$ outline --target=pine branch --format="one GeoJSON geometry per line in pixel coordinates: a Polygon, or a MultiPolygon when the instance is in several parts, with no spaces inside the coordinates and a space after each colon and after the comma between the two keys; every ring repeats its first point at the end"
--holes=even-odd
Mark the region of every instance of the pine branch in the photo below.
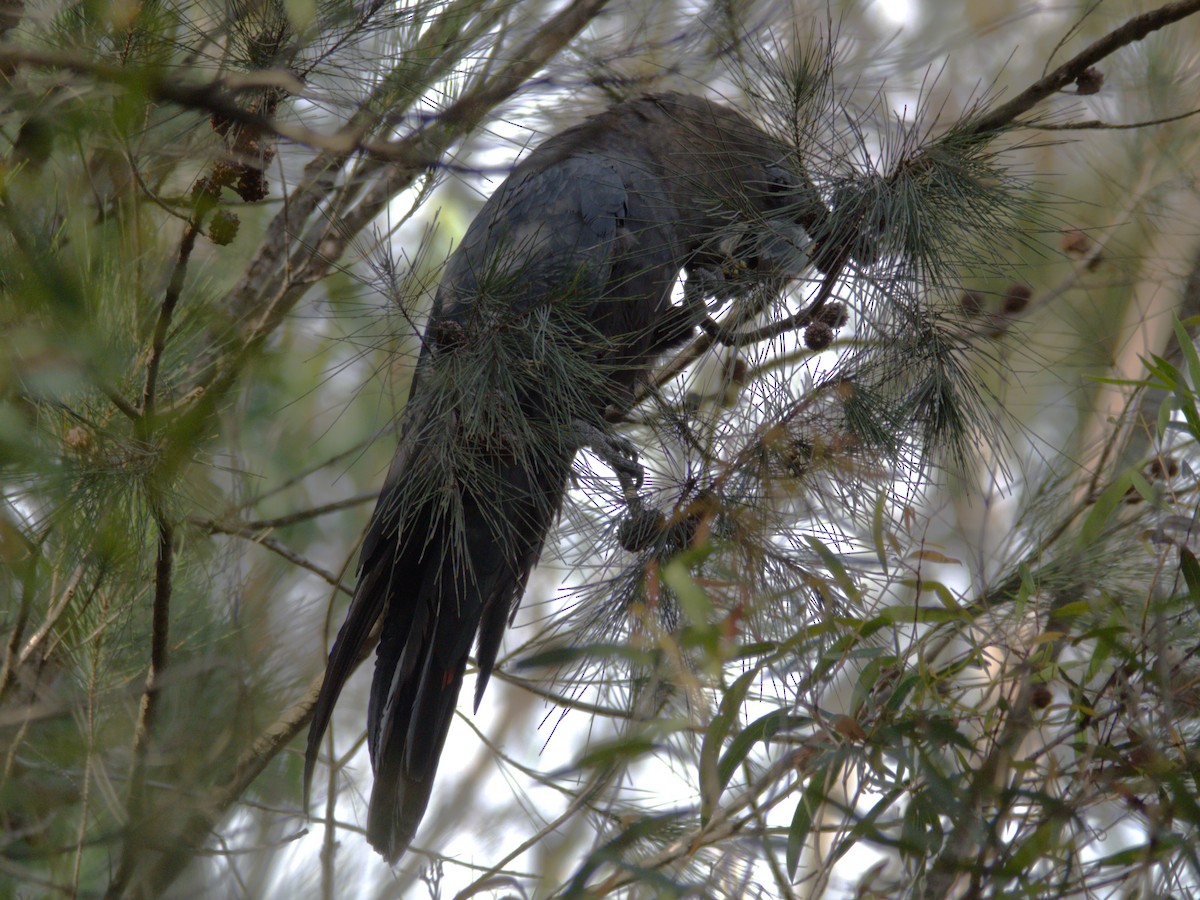
{"type": "Polygon", "coordinates": [[[1200,0],[1179,0],[1131,18],[1121,25],[1090,45],[1070,60],[1044,76],[1011,100],[968,122],[967,133],[982,136],[1009,128],[1015,123],[1020,115],[1030,110],[1048,97],[1084,77],[1087,70],[1123,47],[1141,40],[1158,30],[1200,12],[1200,0]]]}

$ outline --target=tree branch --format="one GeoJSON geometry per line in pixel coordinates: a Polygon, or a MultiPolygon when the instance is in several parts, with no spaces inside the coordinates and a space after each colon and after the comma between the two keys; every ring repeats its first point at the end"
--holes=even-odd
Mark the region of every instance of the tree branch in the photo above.
{"type": "Polygon", "coordinates": [[[338,576],[312,562],[266,534],[271,528],[256,528],[247,523],[229,523],[213,520],[192,518],[189,523],[212,534],[223,534],[243,538],[264,547],[280,556],[289,562],[316,575],[340,592],[349,595],[354,592],[342,583],[338,576]]]}
{"type": "Polygon", "coordinates": [[[1200,11],[1200,0],[1179,0],[1134,17],[1090,45],[1066,63],[1044,76],[1010,101],[999,106],[972,121],[966,133],[980,136],[1003,129],[1013,124],[1017,117],[1031,109],[1049,96],[1075,82],[1089,68],[1123,47],[1143,39],[1152,33],[1200,11]]]}
{"type": "Polygon", "coordinates": [[[134,733],[129,792],[126,805],[126,830],[119,864],[106,893],[107,898],[122,896],[136,868],[139,855],[143,852],[146,829],[152,826],[146,796],[146,760],[157,711],[162,682],[168,666],[168,645],[172,586],[174,529],[161,509],[154,511],[159,531],[152,616],[151,658],[134,733]]]}
{"type": "Polygon", "coordinates": [[[153,415],[156,397],[157,380],[168,331],[177,305],[181,295],[188,265],[199,229],[199,222],[196,216],[187,221],[181,240],[176,262],[156,320],[147,362],[140,414],[144,431],[153,415]]]}

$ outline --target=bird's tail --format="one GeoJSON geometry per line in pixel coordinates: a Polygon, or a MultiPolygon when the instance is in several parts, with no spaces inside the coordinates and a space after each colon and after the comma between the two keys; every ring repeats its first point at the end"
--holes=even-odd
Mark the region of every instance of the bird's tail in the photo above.
{"type": "Polygon", "coordinates": [[[306,765],[306,787],[337,695],[364,650],[376,621],[382,620],[368,714],[368,742],[375,776],[366,826],[369,842],[393,863],[410,845],[427,806],[438,761],[453,717],[471,647],[478,634],[476,707],[493,667],[501,639],[564,495],[573,455],[566,450],[536,456],[460,450],[471,478],[449,477],[445,471],[430,472],[430,454],[414,428],[403,438],[363,545],[359,580],[349,613],[335,641],[310,732],[306,765]],[[439,490],[419,489],[434,483],[439,490]]]}

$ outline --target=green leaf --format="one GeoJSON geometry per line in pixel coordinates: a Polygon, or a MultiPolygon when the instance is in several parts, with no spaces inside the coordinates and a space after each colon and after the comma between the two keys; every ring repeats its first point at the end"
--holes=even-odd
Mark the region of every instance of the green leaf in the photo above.
{"type": "Polygon", "coordinates": [[[710,598],[700,583],[694,577],[687,562],[678,555],[661,569],[662,581],[675,595],[689,627],[684,632],[683,639],[686,644],[698,647],[704,651],[704,660],[710,672],[714,676],[718,674],[721,661],[720,632],[716,624],[716,614],[710,598]]]}
{"type": "Polygon", "coordinates": [[[889,627],[900,624],[938,624],[970,618],[959,608],[953,609],[931,606],[922,606],[918,607],[903,605],[885,607],[877,616],[867,622],[862,629],[864,636],[877,631],[882,627],[889,627]]]}
{"type": "Polygon", "coordinates": [[[1084,521],[1080,535],[1081,541],[1086,547],[1098,543],[1109,526],[1112,516],[1124,501],[1132,483],[1130,473],[1126,471],[1117,477],[1099,496],[1084,521]]]}
{"type": "Polygon", "coordinates": [[[861,816],[858,820],[827,858],[827,863],[831,866],[851,850],[862,845],[864,841],[880,843],[889,842],[893,839],[892,834],[885,832],[878,827],[877,823],[882,816],[893,814],[898,800],[905,792],[905,788],[894,788],[882,794],[865,815],[861,816]]]}
{"type": "Polygon", "coordinates": [[[907,696],[921,681],[919,673],[913,671],[902,676],[886,702],[885,707],[893,712],[898,710],[907,696]]]}
{"type": "Polygon", "coordinates": [[[1141,473],[1135,470],[1130,470],[1129,474],[1131,481],[1133,487],[1146,502],[1156,507],[1160,505],[1162,499],[1159,493],[1145,478],[1141,473]]]}
{"type": "Polygon", "coordinates": [[[556,667],[586,661],[605,659],[620,659],[639,665],[652,665],[655,661],[658,651],[640,649],[624,644],[597,643],[578,646],[570,646],[551,648],[518,660],[515,665],[518,670],[543,667],[556,667]]]}
{"type": "Polygon", "coordinates": [[[298,31],[302,32],[308,29],[317,21],[317,7],[314,0],[284,0],[284,8],[289,19],[298,31]]]}
{"type": "Polygon", "coordinates": [[[776,733],[793,730],[812,724],[812,717],[792,715],[778,710],[766,714],[753,722],[734,737],[725,753],[721,758],[717,768],[717,783],[722,791],[728,783],[737,767],[745,760],[753,746],[760,741],[769,741],[776,733]]]}
{"type": "Polygon", "coordinates": [[[1076,600],[1061,605],[1051,610],[1051,617],[1058,619],[1067,619],[1077,617],[1086,614],[1092,610],[1092,605],[1086,600],[1076,600]]]}
{"type": "Polygon", "coordinates": [[[717,711],[706,729],[699,758],[699,771],[701,794],[701,822],[706,825],[719,802],[721,794],[728,782],[721,779],[718,765],[721,748],[737,717],[748,690],[761,671],[761,666],[756,666],[737,678],[724,695],[717,711]]]}
{"type": "Polygon", "coordinates": [[[788,832],[786,855],[786,864],[789,877],[794,880],[802,852],[814,819],[824,799],[824,787],[827,775],[826,770],[822,768],[811,776],[809,783],[797,804],[788,832]]]}
{"type": "Polygon", "coordinates": [[[1197,411],[1195,399],[1195,394],[1184,385],[1178,385],[1175,390],[1175,395],[1177,399],[1179,409],[1183,414],[1187,424],[1187,429],[1191,436],[1200,441],[1200,415],[1197,411]]]}
{"type": "Polygon", "coordinates": [[[856,601],[861,598],[857,587],[837,554],[817,537],[809,535],[807,539],[809,543],[821,558],[836,582],[849,600],[856,601]]]}
{"type": "MultiPolygon", "coordinates": [[[[918,578],[909,577],[900,580],[900,584],[922,593],[934,593],[945,609],[966,616],[966,612],[949,588],[942,582],[928,577],[918,578]]],[[[900,607],[911,611],[914,607],[900,607]]]]}
{"type": "Polygon", "coordinates": [[[1029,836],[1004,863],[1001,871],[1010,876],[1016,876],[1024,872],[1037,861],[1054,859],[1054,851],[1058,848],[1061,827],[1057,821],[1050,819],[1040,823],[1029,836]]]}
{"type": "Polygon", "coordinates": [[[899,847],[901,854],[919,859],[935,854],[940,850],[944,839],[944,829],[941,824],[938,808],[924,791],[919,791],[912,796],[903,816],[899,847]]]}
{"type": "Polygon", "coordinates": [[[1185,546],[1180,546],[1180,569],[1188,589],[1190,598],[1195,602],[1200,602],[1200,562],[1189,548],[1185,546]]]}
{"type": "Polygon", "coordinates": [[[1164,358],[1153,354],[1150,359],[1142,359],[1143,364],[1148,371],[1157,376],[1161,383],[1160,387],[1173,391],[1184,380],[1174,365],[1164,358]]]}
{"type": "Polygon", "coordinates": [[[571,764],[556,771],[554,777],[586,769],[605,768],[618,763],[625,762],[658,750],[660,745],[647,735],[638,734],[598,744],[571,764]]]}
{"type": "Polygon", "coordinates": [[[1153,850],[1151,844],[1141,844],[1114,853],[1096,860],[1095,864],[1099,866],[1118,866],[1123,867],[1145,863],[1148,860],[1153,858],[1153,850]]]}
{"type": "Polygon", "coordinates": [[[877,557],[884,575],[888,575],[888,555],[885,543],[885,510],[887,498],[885,491],[880,491],[875,504],[872,527],[872,536],[877,557]]]}
{"type": "Polygon", "coordinates": [[[695,579],[686,564],[676,557],[662,568],[662,580],[675,594],[682,610],[692,626],[700,629],[711,627],[715,616],[712,604],[705,590],[695,579]]]}
{"type": "Polygon", "coordinates": [[[958,602],[948,587],[943,583],[939,581],[929,581],[928,586],[936,595],[946,609],[958,613],[964,613],[963,607],[958,602]]]}
{"type": "Polygon", "coordinates": [[[962,562],[959,559],[947,556],[939,551],[927,547],[910,554],[907,559],[912,560],[916,560],[944,564],[957,565],[961,566],[962,562]]]}
{"type": "Polygon", "coordinates": [[[1193,391],[1200,390],[1200,356],[1197,352],[1195,345],[1182,323],[1176,319],[1173,324],[1174,331],[1187,367],[1189,378],[1193,391]]]}
{"type": "Polygon", "coordinates": [[[573,898],[588,896],[586,885],[591,875],[606,864],[629,870],[641,876],[642,881],[656,889],[655,896],[671,897],[675,885],[660,872],[654,873],[645,868],[631,865],[624,860],[624,850],[644,840],[654,840],[666,832],[670,826],[680,818],[678,813],[671,812],[639,819],[626,827],[615,837],[588,855],[561,896],[573,898]]]}
{"type": "Polygon", "coordinates": [[[1175,407],[1174,397],[1169,395],[1164,397],[1159,406],[1156,425],[1157,438],[1161,441],[1165,435],[1171,422],[1175,407]]]}
{"type": "Polygon", "coordinates": [[[1018,567],[1019,585],[1014,601],[1014,614],[1019,621],[1023,616],[1030,597],[1036,594],[1036,584],[1032,571],[1026,562],[1021,562],[1018,567]]]}

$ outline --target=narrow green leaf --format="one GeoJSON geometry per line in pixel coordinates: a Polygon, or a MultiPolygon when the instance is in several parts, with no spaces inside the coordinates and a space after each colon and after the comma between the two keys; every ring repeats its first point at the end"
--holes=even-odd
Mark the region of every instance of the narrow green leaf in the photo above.
{"type": "Polygon", "coordinates": [[[1158,377],[1166,389],[1173,390],[1183,381],[1182,375],[1170,361],[1158,355],[1152,355],[1149,360],[1143,358],[1142,362],[1147,370],[1158,377]]]}
{"type": "Polygon", "coordinates": [[[880,491],[875,504],[872,527],[872,534],[874,546],[881,569],[885,576],[888,574],[888,555],[884,537],[885,527],[885,519],[886,495],[885,491],[880,491]]]}
{"type": "Polygon", "coordinates": [[[1174,397],[1171,395],[1165,396],[1159,406],[1156,427],[1158,440],[1162,440],[1166,433],[1171,422],[1175,408],[1174,397]]]}
{"type": "Polygon", "coordinates": [[[1183,385],[1178,385],[1175,390],[1179,410],[1182,412],[1187,423],[1189,433],[1196,439],[1200,441],[1200,415],[1197,411],[1195,399],[1195,394],[1183,385]]]}
{"type": "Polygon", "coordinates": [[[939,811],[936,805],[924,791],[918,791],[913,795],[903,816],[899,846],[902,855],[918,859],[939,852],[944,839],[944,829],[941,824],[939,811]]]}
{"type": "Polygon", "coordinates": [[[905,792],[905,788],[893,788],[882,795],[863,816],[862,815],[841,841],[836,846],[827,859],[829,865],[834,864],[852,849],[862,846],[864,841],[884,843],[893,840],[893,835],[879,828],[877,824],[880,818],[887,814],[890,818],[894,813],[899,799],[905,792]]]}
{"type": "Polygon", "coordinates": [[[902,677],[894,688],[885,705],[890,710],[894,712],[899,709],[908,695],[921,680],[920,675],[916,672],[910,672],[902,677]]]}
{"type": "Polygon", "coordinates": [[[1200,563],[1192,551],[1185,546],[1180,546],[1180,568],[1192,600],[1200,603],[1200,563]]]}
{"type": "Polygon", "coordinates": [[[706,825],[727,783],[721,779],[718,765],[721,748],[737,717],[749,688],[760,675],[761,666],[756,666],[738,677],[725,693],[717,711],[706,729],[699,758],[699,771],[701,794],[701,822],[706,825]]]}
{"type": "Polygon", "coordinates": [[[1076,600],[1061,605],[1051,610],[1051,615],[1053,618],[1062,619],[1072,618],[1086,614],[1092,610],[1092,605],[1086,600],[1076,600]]]}
{"type": "Polygon", "coordinates": [[[689,623],[694,627],[700,629],[711,627],[715,616],[711,601],[703,587],[698,583],[685,563],[677,557],[662,568],[662,581],[674,592],[689,623]]]}
{"type": "Polygon", "coordinates": [[[948,587],[940,581],[930,582],[929,587],[936,595],[946,609],[958,613],[962,613],[963,609],[948,587]]]}
{"type": "Polygon", "coordinates": [[[604,659],[622,659],[640,665],[649,665],[653,664],[657,651],[639,649],[622,644],[611,644],[598,643],[583,645],[552,648],[523,658],[517,661],[515,666],[518,670],[523,669],[569,665],[577,662],[604,659]]]}
{"type": "Polygon", "coordinates": [[[1119,476],[1099,496],[1085,519],[1081,529],[1081,541],[1086,547],[1097,543],[1109,526],[1111,518],[1123,502],[1131,486],[1130,472],[1126,471],[1119,476]]]}
{"type": "Polygon", "coordinates": [[[615,763],[644,755],[658,749],[658,743],[645,735],[635,735],[601,743],[592,748],[573,763],[555,772],[554,777],[581,770],[596,768],[605,768],[615,763]]]}
{"type": "Polygon", "coordinates": [[[819,539],[810,534],[807,539],[809,543],[821,558],[835,580],[849,599],[856,602],[859,598],[859,592],[857,587],[837,554],[819,539]]]}
{"type": "Polygon", "coordinates": [[[1181,349],[1187,367],[1190,383],[1193,391],[1200,390],[1200,357],[1193,341],[1184,326],[1176,319],[1173,324],[1176,337],[1181,349]]]}
{"type": "Polygon", "coordinates": [[[1030,835],[1003,864],[1003,871],[1012,877],[1024,872],[1038,860],[1053,858],[1059,842],[1060,827],[1056,821],[1050,819],[1039,824],[1030,835]]]}
{"type": "Polygon", "coordinates": [[[921,623],[926,624],[937,624],[964,619],[964,614],[961,608],[948,608],[933,606],[923,606],[917,607],[905,605],[885,607],[878,615],[865,624],[861,632],[865,635],[877,631],[881,627],[889,627],[899,624],[921,623]]]}
{"type": "Polygon", "coordinates": [[[753,722],[735,736],[718,764],[717,771],[717,782],[723,790],[728,784],[734,771],[745,760],[753,746],[760,741],[769,741],[775,734],[804,727],[812,723],[811,717],[791,715],[779,710],[766,714],[753,722]]]}
{"type": "Polygon", "coordinates": [[[1140,472],[1131,469],[1129,473],[1132,486],[1144,500],[1154,506],[1158,506],[1161,502],[1161,498],[1158,491],[1150,484],[1140,472]]]}
{"type": "Polygon", "coordinates": [[[961,560],[949,556],[931,548],[925,547],[909,555],[908,559],[944,564],[957,565],[961,566],[961,560]]]}
{"type": "Polygon", "coordinates": [[[1148,859],[1152,859],[1154,854],[1151,845],[1147,844],[1140,845],[1122,850],[1096,860],[1095,865],[1102,866],[1118,866],[1123,867],[1145,863],[1148,859]]]}
{"type": "Polygon", "coordinates": [[[824,798],[824,786],[827,772],[823,769],[813,774],[797,805],[788,832],[786,855],[786,866],[789,877],[794,880],[804,846],[816,815],[824,798]]]}

